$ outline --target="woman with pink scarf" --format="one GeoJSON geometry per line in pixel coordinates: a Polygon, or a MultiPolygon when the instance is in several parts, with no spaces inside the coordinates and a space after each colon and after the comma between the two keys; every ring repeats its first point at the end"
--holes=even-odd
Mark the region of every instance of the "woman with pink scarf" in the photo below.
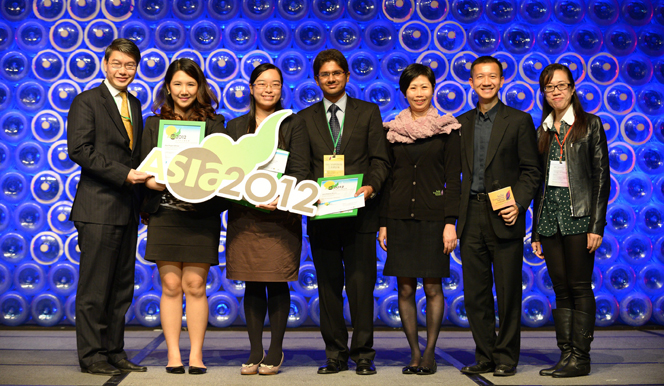
{"type": "Polygon", "coordinates": [[[403,374],[430,375],[437,371],[434,352],[444,312],[444,297],[441,278],[449,276],[449,255],[456,246],[457,238],[455,224],[458,217],[460,194],[460,125],[451,114],[440,115],[432,105],[435,76],[429,67],[419,64],[411,64],[402,73],[398,86],[410,105],[393,120],[384,124],[390,144],[390,159],[392,167],[382,198],[381,225],[378,239],[381,246],[388,254],[383,274],[387,276],[397,276],[399,313],[411,351],[411,362],[401,370],[403,374]],[[422,278],[426,297],[427,344],[423,353],[419,350],[417,323],[416,300],[417,278],[422,278]]]}

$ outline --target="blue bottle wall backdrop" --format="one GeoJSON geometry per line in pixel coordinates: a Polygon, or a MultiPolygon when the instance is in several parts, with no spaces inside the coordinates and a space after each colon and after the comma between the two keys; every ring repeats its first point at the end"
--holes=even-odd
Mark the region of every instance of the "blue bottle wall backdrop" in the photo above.
{"type": "MultiPolygon", "coordinates": [[[[104,77],[100,65],[105,47],[117,36],[133,40],[144,53],[130,91],[141,100],[144,115],[148,117],[156,89],[172,59],[188,57],[200,64],[221,101],[219,112],[229,120],[248,111],[249,73],[258,63],[273,62],[284,72],[283,105],[298,111],[323,98],[312,76],[311,63],[318,51],[331,47],[341,50],[349,60],[351,75],[348,94],[378,104],[386,121],[408,105],[396,87],[400,72],[410,63],[419,62],[431,66],[437,78],[433,104],[442,111],[458,114],[474,107],[478,99],[468,85],[470,62],[479,55],[492,54],[502,62],[506,83],[500,95],[505,103],[530,113],[538,124],[543,100],[537,84],[540,71],[549,63],[558,62],[570,66],[585,110],[601,116],[609,142],[612,186],[605,238],[597,253],[593,284],[597,299],[597,325],[664,323],[664,67],[664,0],[263,0],[259,1],[217,0],[174,1],[168,0],[0,0],[0,322],[7,325],[75,323],[73,310],[78,272],[79,251],[76,232],[68,217],[81,172],[68,157],[66,139],[67,113],[73,98],[82,91],[98,85],[104,77]]],[[[537,327],[548,323],[555,300],[546,265],[532,254],[529,235],[524,239],[523,296],[522,318],[526,326],[537,327]]],[[[211,269],[206,289],[210,298],[210,324],[219,327],[242,323],[243,283],[228,280],[225,275],[225,232],[221,232],[219,252],[220,266],[211,269]]],[[[127,322],[158,326],[161,284],[154,265],[143,260],[147,228],[139,229],[134,306],[127,315],[127,322]]],[[[293,298],[288,326],[319,324],[316,274],[305,237],[299,281],[291,283],[293,298]]],[[[375,291],[377,325],[400,326],[394,278],[381,276],[386,255],[378,248],[379,273],[375,291]]],[[[452,276],[444,281],[447,302],[445,323],[466,326],[460,256],[458,247],[452,257],[452,276]]],[[[418,320],[425,320],[426,300],[420,288],[418,299],[418,320]]],[[[532,210],[528,211],[528,231],[532,231],[532,210]]]]}

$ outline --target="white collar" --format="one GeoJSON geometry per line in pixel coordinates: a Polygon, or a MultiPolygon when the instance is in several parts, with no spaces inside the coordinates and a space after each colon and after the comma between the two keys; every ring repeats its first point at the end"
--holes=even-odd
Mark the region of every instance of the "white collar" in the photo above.
{"type": "Polygon", "coordinates": [[[119,90],[114,87],[106,80],[105,79],[103,83],[104,83],[107,87],[109,91],[114,98],[118,96],[121,92],[121,90],[119,90]]]}
{"type": "MultiPolygon", "coordinates": [[[[345,92],[344,94],[338,101],[334,103],[341,111],[341,112],[345,113],[346,109],[347,101],[347,95],[345,92]]],[[[325,111],[327,113],[329,108],[333,103],[325,98],[323,100],[325,111]]]]}
{"type": "MultiPolygon", "coordinates": [[[[565,122],[570,127],[574,124],[575,118],[573,106],[571,103],[570,105],[561,119],[561,122],[565,122]]],[[[553,110],[547,117],[543,123],[544,130],[554,130],[554,116],[555,112],[553,110]]]]}

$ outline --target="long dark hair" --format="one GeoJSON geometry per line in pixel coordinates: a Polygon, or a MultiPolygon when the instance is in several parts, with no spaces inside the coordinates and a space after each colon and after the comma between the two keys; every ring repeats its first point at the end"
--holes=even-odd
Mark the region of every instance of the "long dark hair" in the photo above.
{"type": "MultiPolygon", "coordinates": [[[[574,142],[585,136],[587,132],[587,122],[586,115],[576,91],[574,78],[571,72],[567,66],[558,63],[554,63],[547,66],[540,74],[539,82],[541,93],[544,95],[546,86],[554,76],[554,72],[559,70],[564,72],[568,78],[569,86],[573,89],[572,93],[571,102],[575,116],[573,125],[570,130],[569,137],[570,142],[574,142]]],[[[552,140],[553,133],[544,131],[543,124],[546,119],[553,110],[544,96],[542,105],[542,113],[540,127],[538,131],[539,138],[538,143],[538,151],[542,154],[548,152],[550,144],[552,140]]]]}
{"type": "Polygon", "coordinates": [[[192,104],[189,109],[191,113],[187,119],[194,121],[204,121],[208,118],[214,118],[216,114],[215,111],[218,105],[218,100],[209,85],[203,72],[195,61],[187,58],[180,58],[170,64],[168,68],[163,82],[153,104],[152,110],[154,114],[159,116],[163,119],[178,120],[184,120],[185,118],[176,113],[174,109],[174,101],[167,87],[170,83],[176,72],[182,71],[196,81],[198,85],[198,90],[195,101],[192,104]]]}
{"type": "MultiPolygon", "coordinates": [[[[249,82],[253,87],[254,83],[259,76],[264,72],[268,70],[273,69],[278,72],[283,88],[283,78],[282,73],[280,69],[274,65],[270,63],[264,63],[256,67],[255,67],[251,74],[249,82]]],[[[256,105],[255,100],[253,95],[250,95],[250,110],[248,116],[248,129],[247,133],[255,133],[256,129],[256,105]]],[[[283,109],[280,98],[275,107],[275,112],[283,109]]]]}

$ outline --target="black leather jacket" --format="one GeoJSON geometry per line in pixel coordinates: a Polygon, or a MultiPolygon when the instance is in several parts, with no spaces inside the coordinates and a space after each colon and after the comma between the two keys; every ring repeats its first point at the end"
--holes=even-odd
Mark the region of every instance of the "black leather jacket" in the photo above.
{"type": "MultiPolygon", "coordinates": [[[[588,125],[586,136],[574,142],[568,142],[564,144],[566,154],[572,216],[577,217],[591,216],[588,232],[603,236],[606,219],[607,206],[610,192],[610,172],[607,141],[601,119],[597,116],[586,113],[588,125]]],[[[535,216],[533,223],[532,241],[539,241],[539,236],[536,231],[543,205],[548,180],[549,158],[549,150],[545,154],[541,154],[542,170],[546,171],[543,183],[534,201],[535,216]]]]}

